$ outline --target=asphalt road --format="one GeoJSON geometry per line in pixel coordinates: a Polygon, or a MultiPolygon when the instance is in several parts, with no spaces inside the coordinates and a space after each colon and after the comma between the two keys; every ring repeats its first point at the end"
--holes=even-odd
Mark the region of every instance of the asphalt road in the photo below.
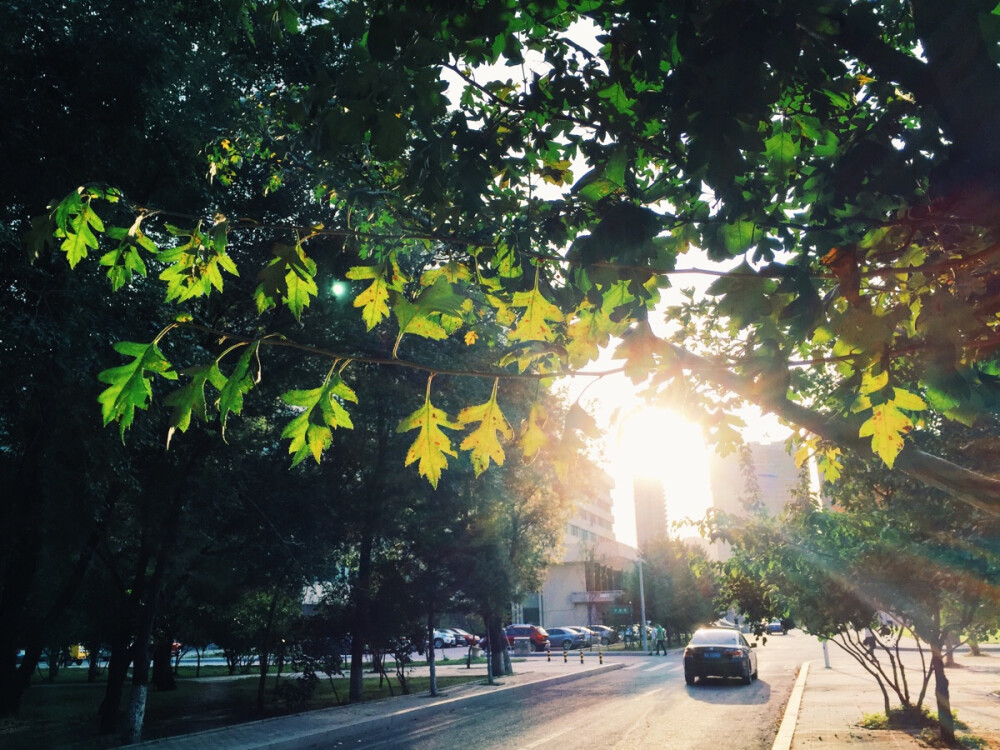
{"type": "Polygon", "coordinates": [[[498,693],[490,708],[462,707],[460,700],[453,711],[411,721],[408,725],[376,734],[344,738],[332,747],[364,750],[466,748],[488,748],[508,750],[579,750],[621,748],[669,747],[673,750],[719,748],[730,750],[770,750],[800,663],[822,654],[816,640],[795,630],[786,636],[773,636],[758,648],[759,679],[747,687],[737,681],[711,680],[691,686],[685,685],[680,652],[658,657],[620,657],[626,668],[562,685],[538,686],[498,693]]]}

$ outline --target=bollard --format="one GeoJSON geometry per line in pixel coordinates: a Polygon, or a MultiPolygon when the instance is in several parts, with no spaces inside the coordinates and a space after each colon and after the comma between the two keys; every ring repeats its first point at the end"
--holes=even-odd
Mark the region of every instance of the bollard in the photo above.
{"type": "Polygon", "coordinates": [[[546,651],[547,657],[547,661],[550,662],[551,662],[551,652],[550,648],[547,648],[546,651]]]}
{"type": "Polygon", "coordinates": [[[584,653],[582,649],[580,651],[580,663],[583,664],[584,662],[584,653]]]}
{"type": "Polygon", "coordinates": [[[599,651],[599,664],[602,665],[603,665],[603,651],[599,651]]]}
{"type": "Polygon", "coordinates": [[[564,649],[563,656],[564,654],[564,663],[567,663],[568,658],[568,654],[567,650],[564,649]]]}

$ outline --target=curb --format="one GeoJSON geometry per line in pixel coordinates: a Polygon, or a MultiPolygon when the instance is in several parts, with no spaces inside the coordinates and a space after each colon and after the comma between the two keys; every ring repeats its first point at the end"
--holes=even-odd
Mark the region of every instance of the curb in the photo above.
{"type": "Polygon", "coordinates": [[[791,694],[787,703],[782,721],[774,742],[771,750],[790,750],[795,730],[800,707],[805,688],[807,676],[811,662],[803,662],[791,694]]]}
{"type": "MultiPolygon", "coordinates": [[[[321,709],[314,712],[265,719],[183,735],[161,738],[140,743],[137,747],[164,748],[222,748],[300,750],[322,746],[360,732],[389,728],[417,718],[423,718],[452,710],[458,702],[471,703],[490,700],[496,691],[492,689],[443,699],[428,705],[410,707],[380,715],[350,720],[336,726],[324,727],[295,727],[290,721],[310,717],[317,719],[325,712],[337,712],[339,708],[321,709]],[[269,734],[268,727],[283,721],[290,723],[287,728],[269,734]],[[227,738],[226,733],[246,735],[247,739],[240,741],[234,736],[227,738]]],[[[448,690],[457,692],[457,688],[485,687],[500,691],[521,689],[533,686],[562,684],[624,668],[624,664],[614,663],[585,670],[508,685],[503,684],[503,677],[497,678],[500,682],[492,687],[484,682],[457,686],[448,690]]]]}

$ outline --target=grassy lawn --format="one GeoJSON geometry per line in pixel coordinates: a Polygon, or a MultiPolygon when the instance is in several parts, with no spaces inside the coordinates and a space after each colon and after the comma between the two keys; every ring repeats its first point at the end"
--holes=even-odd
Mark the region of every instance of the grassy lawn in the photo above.
{"type": "MultiPolygon", "coordinates": [[[[260,715],[255,709],[258,681],[255,675],[226,679],[194,680],[186,676],[183,667],[175,691],[159,692],[150,687],[143,739],[151,739],[200,731],[217,727],[308,710],[333,707],[346,701],[349,689],[347,677],[328,680],[323,676],[317,690],[304,708],[289,706],[274,695],[274,675],[268,677],[265,712],[260,715]]],[[[25,693],[19,718],[0,720],[0,748],[32,749],[73,747],[82,750],[118,747],[116,737],[97,737],[96,732],[96,717],[104,692],[104,681],[89,685],[86,681],[86,670],[64,670],[54,684],[36,683],[25,693]]],[[[366,672],[365,701],[391,697],[389,684],[366,672]]],[[[481,672],[471,672],[468,676],[437,677],[439,689],[484,678],[481,672]]],[[[410,677],[409,683],[412,694],[429,690],[429,677],[410,677]]],[[[201,668],[202,678],[211,673],[229,675],[226,667],[201,668]]],[[[396,696],[402,694],[392,672],[391,689],[396,696]]],[[[122,708],[127,706],[128,688],[127,683],[122,708]]]]}

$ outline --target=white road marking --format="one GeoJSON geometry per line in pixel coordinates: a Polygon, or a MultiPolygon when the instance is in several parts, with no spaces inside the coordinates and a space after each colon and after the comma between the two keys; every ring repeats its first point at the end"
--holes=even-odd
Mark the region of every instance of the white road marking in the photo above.
{"type": "Polygon", "coordinates": [[[646,672],[652,672],[669,667],[677,666],[669,663],[662,663],[652,667],[647,668],[642,671],[646,672]]]}
{"type": "Polygon", "coordinates": [[[574,730],[573,726],[559,731],[542,738],[526,745],[521,746],[520,750],[529,750],[544,744],[569,732],[574,730]]]}

